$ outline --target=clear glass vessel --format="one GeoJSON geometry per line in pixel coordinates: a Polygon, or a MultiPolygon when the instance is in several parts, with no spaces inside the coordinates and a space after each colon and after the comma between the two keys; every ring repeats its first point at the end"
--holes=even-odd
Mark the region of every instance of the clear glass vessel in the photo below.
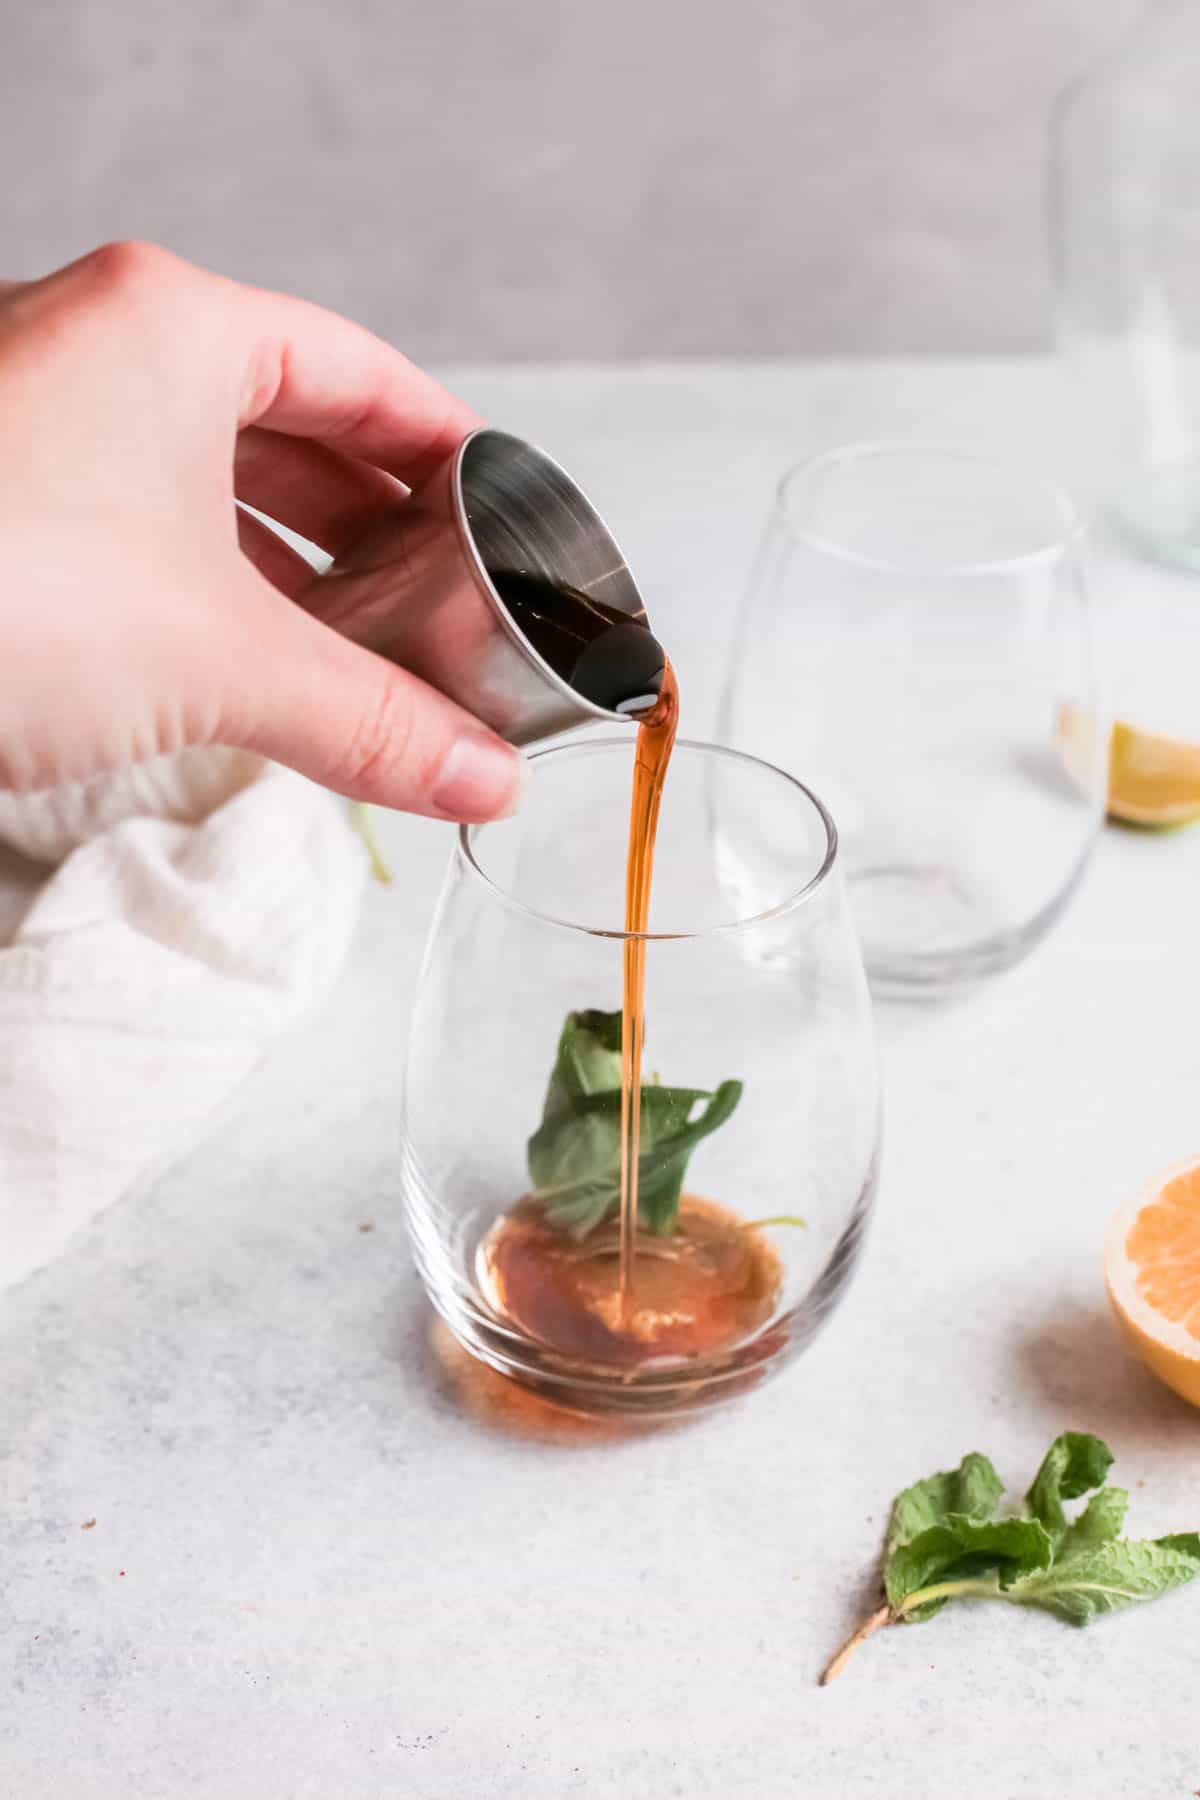
{"type": "Polygon", "coordinates": [[[675,1227],[639,1232],[633,1279],[635,1325],[614,1324],[617,1246],[613,1219],[577,1238],[553,1222],[544,1172],[528,1141],[540,1128],[569,1015],[619,1017],[622,991],[624,888],[633,742],[627,737],[554,746],[531,758],[530,792],[518,818],[461,831],[430,937],[411,1028],[403,1128],[403,1186],[415,1258],[432,1302],[462,1344],[485,1363],[575,1410],[658,1417],[720,1402],[755,1384],[809,1341],[838,1300],[857,1255],[878,1173],[880,1108],[873,1026],[862,963],[843,895],[834,828],[819,800],[779,769],[729,751],[683,741],[675,747],[662,805],[646,956],[644,1092],[691,1089],[701,1110],[740,1082],[735,1108],[691,1153],[675,1227]]]}
{"type": "Polygon", "coordinates": [[[937,446],[875,444],[833,451],[791,471],[781,482],[753,575],[726,683],[718,736],[800,773],[823,793],[838,823],[851,902],[873,986],[933,994],[1005,967],[1027,951],[1060,912],[1080,879],[1103,815],[1107,735],[1098,714],[1079,523],[1068,499],[1005,457],[937,446]]]}
{"type": "Polygon", "coordinates": [[[1070,382],[1073,413],[1104,509],[1123,534],[1145,553],[1169,562],[1200,569],[1200,16],[1194,0],[1158,0],[1111,56],[1064,92],[1055,110],[1050,147],[1050,202],[1059,338],[1070,382]]]}

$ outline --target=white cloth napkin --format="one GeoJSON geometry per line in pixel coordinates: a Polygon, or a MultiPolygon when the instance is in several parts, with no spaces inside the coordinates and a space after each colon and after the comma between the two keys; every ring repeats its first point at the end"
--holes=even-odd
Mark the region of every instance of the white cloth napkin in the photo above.
{"type": "Polygon", "coordinates": [[[6,921],[0,911],[0,1290],[53,1258],[76,1230],[146,1174],[189,1145],[204,1120],[256,1063],[270,1041],[324,997],[343,963],[357,915],[367,865],[340,803],[296,774],[243,752],[207,748],[165,757],[115,776],[31,796],[0,795],[0,841],[49,868],[14,921],[14,887],[8,882],[6,921]]]}

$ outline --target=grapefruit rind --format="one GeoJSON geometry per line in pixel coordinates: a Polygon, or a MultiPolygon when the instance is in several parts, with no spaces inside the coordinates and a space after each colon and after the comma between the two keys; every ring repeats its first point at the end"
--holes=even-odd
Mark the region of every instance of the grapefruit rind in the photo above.
{"type": "Polygon", "coordinates": [[[1109,1223],[1105,1241],[1104,1262],[1106,1285],[1116,1319],[1131,1350],[1164,1382],[1196,1406],[1200,1406],[1200,1341],[1183,1323],[1170,1320],[1154,1309],[1137,1289],[1137,1267],[1130,1261],[1126,1248],[1127,1238],[1142,1209],[1159,1198],[1169,1183],[1198,1169],[1197,1159],[1189,1159],[1166,1171],[1119,1208],[1109,1223]]]}

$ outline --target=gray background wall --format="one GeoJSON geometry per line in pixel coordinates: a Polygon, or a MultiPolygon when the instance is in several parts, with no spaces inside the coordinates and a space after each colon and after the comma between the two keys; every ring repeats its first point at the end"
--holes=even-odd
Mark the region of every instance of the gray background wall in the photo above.
{"type": "Polygon", "coordinates": [[[1,273],[36,274],[111,236],[148,236],[241,278],[304,293],[361,318],[421,359],[1016,348],[1045,340],[1046,298],[1041,226],[1041,161],[1046,108],[1060,83],[1109,45],[1140,9],[1135,0],[449,0],[3,0],[0,64],[1,273]]]}

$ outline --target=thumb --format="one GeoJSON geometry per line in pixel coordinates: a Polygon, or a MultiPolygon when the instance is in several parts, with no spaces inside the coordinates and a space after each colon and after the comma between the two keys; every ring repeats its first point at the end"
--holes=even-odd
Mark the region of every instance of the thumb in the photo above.
{"type": "Polygon", "coordinates": [[[414,676],[353,643],[293,604],[262,578],[252,574],[239,612],[246,631],[235,659],[237,672],[222,737],[291,767],[324,786],[356,800],[455,822],[479,822],[506,816],[518,809],[525,769],[520,754],[463,709],[414,676]]]}

